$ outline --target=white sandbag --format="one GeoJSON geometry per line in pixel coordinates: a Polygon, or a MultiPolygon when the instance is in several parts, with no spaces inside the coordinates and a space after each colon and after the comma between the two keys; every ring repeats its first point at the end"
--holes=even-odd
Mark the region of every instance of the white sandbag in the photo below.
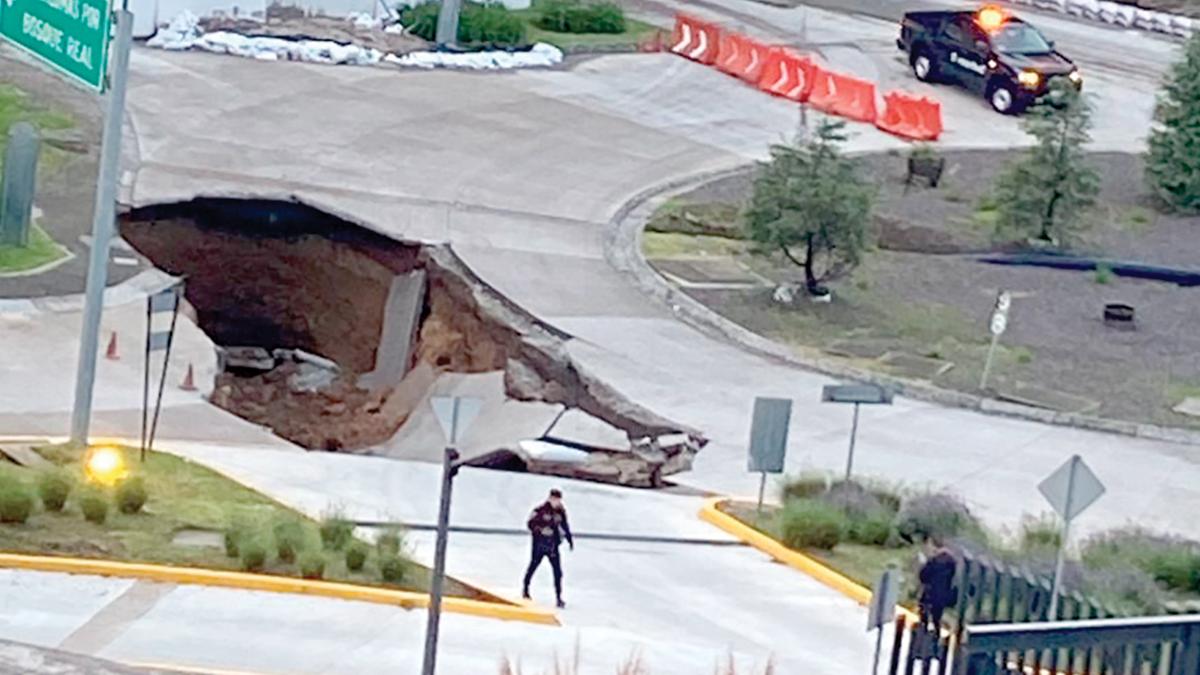
{"type": "Polygon", "coordinates": [[[164,28],[160,28],[147,42],[147,46],[166,50],[179,51],[190,49],[203,32],[199,27],[198,18],[191,12],[185,9],[178,15],[164,28]]]}
{"type": "Polygon", "coordinates": [[[501,70],[536,67],[548,67],[562,63],[563,54],[557,47],[543,43],[537,43],[528,51],[512,52],[497,50],[461,53],[423,51],[406,54],[402,56],[388,55],[384,60],[404,67],[429,68],[449,68],[475,70],[501,70]]]}

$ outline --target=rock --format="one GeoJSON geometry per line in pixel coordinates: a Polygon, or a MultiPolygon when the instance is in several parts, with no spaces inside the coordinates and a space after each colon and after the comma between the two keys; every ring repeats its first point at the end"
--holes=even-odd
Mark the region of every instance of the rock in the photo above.
{"type": "Polygon", "coordinates": [[[264,348],[258,347],[236,346],[222,348],[222,360],[226,368],[237,368],[250,370],[269,371],[276,367],[276,362],[272,355],[264,348]]]}

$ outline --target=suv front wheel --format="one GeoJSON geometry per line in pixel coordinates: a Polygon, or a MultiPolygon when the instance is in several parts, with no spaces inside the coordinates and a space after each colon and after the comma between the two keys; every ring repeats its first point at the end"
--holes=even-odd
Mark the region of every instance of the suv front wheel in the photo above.
{"type": "Polygon", "coordinates": [[[938,73],[935,63],[929,53],[923,49],[917,49],[913,54],[911,61],[911,66],[914,74],[917,79],[923,82],[936,82],[938,79],[938,73]]]}
{"type": "Polygon", "coordinates": [[[997,83],[989,88],[987,98],[989,103],[994,110],[1002,114],[1012,114],[1016,112],[1017,108],[1016,98],[1011,87],[1004,83],[997,83]]]}

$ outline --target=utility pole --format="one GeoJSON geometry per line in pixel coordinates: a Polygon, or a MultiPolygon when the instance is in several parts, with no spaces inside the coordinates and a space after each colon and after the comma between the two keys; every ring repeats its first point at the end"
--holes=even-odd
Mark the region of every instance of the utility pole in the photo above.
{"type": "Polygon", "coordinates": [[[435,39],[437,48],[454,47],[457,43],[457,33],[462,0],[441,0],[441,5],[439,13],[435,39]]]}
{"type": "Polygon", "coordinates": [[[74,443],[87,443],[92,408],[103,296],[107,281],[109,251],[115,223],[115,207],[127,82],[132,35],[133,14],[125,9],[116,10],[116,33],[115,54],[102,141],[96,199],[94,209],[91,247],[87,277],[70,437],[74,443]]]}

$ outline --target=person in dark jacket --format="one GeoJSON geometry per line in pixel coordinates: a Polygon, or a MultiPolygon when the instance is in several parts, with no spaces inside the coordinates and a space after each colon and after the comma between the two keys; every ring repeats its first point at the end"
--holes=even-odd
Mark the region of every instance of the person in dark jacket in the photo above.
{"type": "Polygon", "coordinates": [[[575,548],[560,490],[552,489],[547,500],[533,510],[527,522],[527,526],[532,536],[532,544],[531,559],[524,578],[523,595],[524,599],[530,599],[530,583],[543,558],[549,559],[552,571],[558,609],[565,608],[562,592],[562,570],[559,549],[564,536],[571,550],[575,548]]]}
{"type": "Polygon", "coordinates": [[[922,627],[932,630],[936,635],[940,628],[945,609],[956,601],[954,585],[957,563],[955,556],[945,546],[940,537],[930,536],[925,539],[925,559],[919,573],[919,579],[921,583],[921,590],[919,602],[922,627]]]}

